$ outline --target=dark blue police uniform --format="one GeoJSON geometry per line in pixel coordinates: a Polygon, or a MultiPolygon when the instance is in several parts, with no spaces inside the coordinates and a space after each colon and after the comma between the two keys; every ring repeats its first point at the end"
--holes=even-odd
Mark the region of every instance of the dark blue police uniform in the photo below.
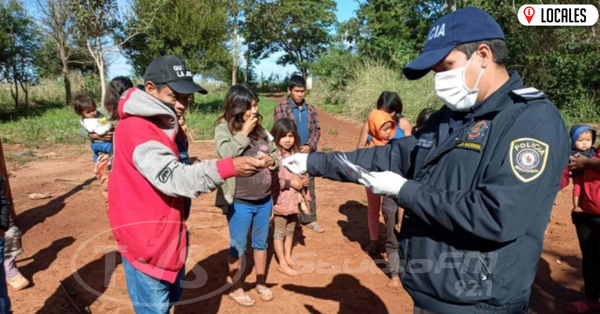
{"type": "MultiPolygon", "coordinates": [[[[525,88],[518,74],[511,71],[509,81],[484,101],[466,113],[458,114],[445,107],[433,115],[424,127],[413,136],[394,141],[383,147],[360,150],[347,155],[349,160],[371,171],[392,171],[409,179],[398,196],[398,204],[406,210],[400,237],[401,273],[402,284],[419,308],[440,313],[525,313],[542,248],[544,232],[559,188],[561,172],[567,164],[571,145],[563,120],[555,107],[544,94],[532,88],[525,88]]],[[[339,181],[352,181],[332,154],[314,153],[308,156],[308,173],[312,176],[319,176],[339,181]]]]}

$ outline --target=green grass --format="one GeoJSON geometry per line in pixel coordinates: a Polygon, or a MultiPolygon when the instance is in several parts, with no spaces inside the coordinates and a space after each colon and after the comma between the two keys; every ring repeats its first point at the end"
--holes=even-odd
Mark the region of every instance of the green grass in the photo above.
{"type": "MultiPolygon", "coordinates": [[[[195,100],[196,104],[191,108],[189,108],[186,114],[186,124],[193,132],[196,140],[210,140],[214,139],[215,122],[222,114],[221,110],[224,97],[224,95],[212,95],[208,95],[196,96],[195,100]]],[[[273,101],[267,100],[263,97],[259,103],[259,111],[263,118],[262,125],[268,130],[270,130],[273,124],[273,111],[277,103],[273,101]]]]}
{"type": "MultiPolygon", "coordinates": [[[[0,108],[0,136],[4,143],[15,144],[24,144],[29,147],[42,147],[51,144],[86,144],[85,140],[79,136],[79,118],[71,108],[59,102],[43,102],[29,109],[23,107],[18,110],[4,109],[0,108]]],[[[186,116],[186,124],[193,130],[196,140],[212,140],[214,136],[214,124],[220,115],[224,94],[215,93],[211,95],[196,96],[195,105],[188,109],[186,116]]],[[[259,109],[263,117],[263,124],[269,131],[273,124],[273,110],[277,103],[263,98],[259,104],[259,109]]]]}
{"type": "Polygon", "coordinates": [[[364,122],[372,110],[376,108],[376,103],[382,91],[390,91],[398,93],[403,103],[403,114],[411,123],[415,123],[417,116],[424,107],[439,106],[439,102],[434,94],[433,79],[431,75],[417,81],[410,81],[405,79],[398,70],[392,69],[383,63],[372,61],[367,61],[354,65],[351,69],[353,78],[348,83],[344,91],[336,91],[339,104],[328,104],[326,100],[333,91],[324,90],[325,85],[316,80],[310,93],[307,97],[308,101],[334,114],[342,115],[360,123],[364,122]]]}
{"type": "Polygon", "coordinates": [[[63,144],[84,143],[84,139],[79,136],[78,132],[80,127],[79,118],[71,108],[53,103],[46,108],[37,108],[31,116],[20,115],[13,112],[0,112],[3,121],[0,125],[0,135],[4,143],[20,144],[24,144],[30,147],[36,147],[43,146],[47,144],[63,144]]]}

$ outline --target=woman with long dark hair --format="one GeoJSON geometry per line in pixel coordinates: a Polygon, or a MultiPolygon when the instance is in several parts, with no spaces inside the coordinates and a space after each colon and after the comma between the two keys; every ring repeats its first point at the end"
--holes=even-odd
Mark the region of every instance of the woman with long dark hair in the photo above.
{"type": "Polygon", "coordinates": [[[217,194],[216,205],[226,210],[230,234],[230,244],[228,262],[232,285],[229,297],[240,305],[246,307],[253,306],[255,302],[244,292],[242,276],[243,272],[241,260],[247,247],[248,234],[252,229],[252,243],[257,280],[256,291],[261,299],[266,302],[273,300],[273,293],[266,285],[267,240],[272,206],[271,188],[272,176],[271,172],[276,170],[278,165],[278,156],[277,149],[268,131],[261,125],[262,117],[258,111],[259,96],[251,89],[244,85],[235,85],[229,89],[224,102],[224,112],[217,122],[215,133],[215,143],[218,154],[222,158],[244,156],[252,157],[264,160],[268,168],[263,170],[248,178],[230,178],[219,189],[217,194]]]}

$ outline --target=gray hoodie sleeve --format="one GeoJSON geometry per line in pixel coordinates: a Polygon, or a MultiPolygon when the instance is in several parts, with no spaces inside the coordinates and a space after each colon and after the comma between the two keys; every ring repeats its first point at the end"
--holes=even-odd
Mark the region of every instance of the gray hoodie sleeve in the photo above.
{"type": "Polygon", "coordinates": [[[217,169],[217,160],[209,160],[191,165],[186,165],[180,162],[169,148],[157,141],[148,141],[136,147],[133,153],[133,161],[138,171],[156,188],[167,195],[175,197],[179,196],[192,198],[197,196],[201,193],[209,193],[224,183],[217,169]]]}

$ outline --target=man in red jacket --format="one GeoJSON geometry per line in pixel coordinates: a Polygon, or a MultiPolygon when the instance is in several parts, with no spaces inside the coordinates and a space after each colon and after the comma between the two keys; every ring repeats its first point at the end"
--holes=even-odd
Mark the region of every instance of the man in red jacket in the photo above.
{"type": "Polygon", "coordinates": [[[119,103],[120,122],[114,136],[114,152],[112,169],[109,175],[110,184],[108,189],[109,217],[111,227],[123,258],[128,290],[136,314],[166,314],[182,294],[182,282],[185,276],[184,263],[187,256],[188,237],[184,220],[183,197],[196,197],[200,194],[213,191],[230,177],[252,175],[265,167],[264,161],[254,158],[241,157],[236,159],[208,160],[192,165],[186,165],[179,160],[176,138],[180,131],[175,108],[186,103],[195,92],[204,93],[208,92],[193,82],[192,75],[182,60],[173,56],[164,56],[154,60],[147,68],[145,74],[145,91],[133,88],[125,92],[119,103]]]}

